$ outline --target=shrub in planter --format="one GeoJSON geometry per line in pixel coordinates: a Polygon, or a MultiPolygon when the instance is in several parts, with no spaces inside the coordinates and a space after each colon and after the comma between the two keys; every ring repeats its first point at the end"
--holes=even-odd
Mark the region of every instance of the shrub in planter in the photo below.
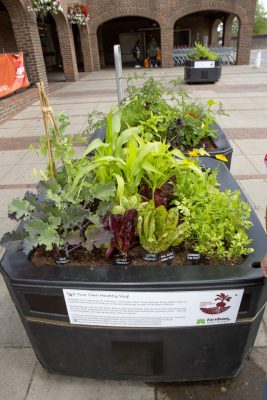
{"type": "Polygon", "coordinates": [[[188,54],[186,62],[185,61],[184,78],[185,82],[190,83],[214,83],[220,79],[221,73],[222,63],[220,57],[217,53],[211,51],[200,43],[195,43],[194,49],[188,54]]]}
{"type": "Polygon", "coordinates": [[[220,56],[216,53],[211,51],[208,47],[204,46],[200,43],[196,42],[195,45],[194,49],[188,54],[187,58],[190,60],[196,61],[203,60],[216,60],[220,58],[220,56]]]}
{"type": "MultiPolygon", "coordinates": [[[[222,104],[211,99],[206,102],[193,101],[185,90],[177,90],[176,85],[177,82],[172,82],[175,88],[168,88],[161,81],[157,81],[152,78],[147,78],[141,87],[136,86],[129,81],[128,87],[129,95],[120,105],[121,117],[121,131],[129,127],[135,127],[139,126],[147,140],[164,140],[170,144],[171,148],[177,148],[181,150],[186,154],[194,148],[203,148],[209,153],[211,157],[215,157],[219,154],[223,154],[228,159],[227,164],[230,169],[233,149],[223,132],[216,122],[216,115],[225,115],[222,104]]],[[[97,130],[101,125],[105,119],[102,114],[93,113],[89,115],[87,133],[97,130]]],[[[99,131],[95,134],[104,139],[105,131],[101,130],[101,135],[99,131]]]]}
{"type": "MultiPolygon", "coordinates": [[[[27,330],[38,358],[50,372],[71,375],[118,379],[140,379],[156,381],[204,379],[232,376],[238,372],[253,343],[262,316],[266,293],[259,271],[251,267],[266,244],[266,237],[256,232],[249,219],[250,207],[241,197],[229,173],[224,166],[218,164],[218,172],[214,167],[215,160],[205,160],[208,169],[161,141],[151,142],[143,138],[135,127],[121,131],[120,113],[116,112],[107,116],[105,143],[98,139],[87,146],[82,155],[76,158],[71,137],[51,133],[51,144],[54,150],[49,166],[37,188],[37,195],[28,192],[23,199],[14,199],[9,209],[10,217],[23,221],[18,231],[4,235],[0,243],[8,249],[1,266],[5,280],[27,330]],[[151,308],[169,296],[201,296],[204,302],[202,308],[211,320],[214,312],[226,312],[231,306],[230,297],[244,294],[239,314],[241,323],[214,322],[217,326],[197,326],[206,322],[205,314],[190,325],[176,322],[170,329],[153,317],[149,310],[147,316],[130,323],[122,322],[120,312],[116,312],[118,298],[126,299],[136,292],[136,298],[128,307],[136,306],[137,297],[146,308],[139,296],[145,296],[151,308]],[[74,296],[93,296],[86,306],[98,309],[89,325],[84,319],[68,314],[65,301],[69,298],[68,308],[74,296]],[[192,265],[192,255],[201,257],[200,265],[192,265]],[[207,304],[207,296],[214,296],[214,310],[207,304]],[[106,302],[101,311],[97,307],[100,296],[106,302]],[[255,247],[257,255],[254,259],[251,246],[255,247]],[[148,300],[154,293],[153,306],[148,300]],[[51,170],[59,161],[61,166],[51,170]],[[94,156],[88,157],[93,149],[94,156]]],[[[49,146],[44,139],[41,144],[41,152],[46,153],[49,146]]],[[[67,122],[61,117],[61,132],[67,122]]],[[[252,218],[258,230],[258,223],[252,211],[252,218]]],[[[217,321],[228,319],[216,315],[217,321]]]]}
{"type": "MultiPolygon", "coordinates": [[[[0,243],[8,248],[22,248],[27,252],[37,249],[51,252],[60,258],[63,254],[68,260],[71,254],[81,247],[90,252],[97,248],[97,254],[110,256],[114,251],[120,256],[127,256],[139,242],[148,252],[159,253],[182,244],[184,248],[205,253],[208,257],[236,259],[250,253],[252,249],[248,248],[249,240],[245,231],[249,228],[249,206],[242,201],[237,193],[220,192],[217,185],[214,171],[204,171],[191,159],[186,158],[178,149],[170,150],[170,145],[159,141],[150,142],[139,132],[138,128],[129,128],[120,133],[121,120],[119,111],[108,115],[105,143],[98,138],[90,144],[78,159],[73,159],[74,152],[71,139],[53,139],[56,158],[53,164],[60,160],[63,165],[51,176],[51,170],[41,174],[46,179],[37,186],[37,195],[27,194],[23,200],[15,199],[9,209],[10,215],[24,223],[19,232],[5,235],[0,243]],[[92,150],[96,151],[93,157],[86,157],[92,150]],[[215,240],[206,240],[211,235],[215,240]]],[[[43,141],[41,150],[46,153],[47,147],[43,141]]]]}

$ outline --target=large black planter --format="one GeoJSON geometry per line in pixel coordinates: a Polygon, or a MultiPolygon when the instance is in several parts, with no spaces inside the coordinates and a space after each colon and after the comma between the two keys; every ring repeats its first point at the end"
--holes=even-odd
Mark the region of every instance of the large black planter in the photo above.
{"type": "Polygon", "coordinates": [[[184,70],[184,79],[186,83],[214,83],[220,80],[221,75],[222,65],[222,61],[220,60],[211,61],[207,60],[197,60],[199,61],[186,60],[184,70]]]}
{"type": "MultiPolygon", "coordinates": [[[[147,381],[189,381],[232,377],[237,375],[253,346],[262,317],[267,297],[267,280],[263,278],[259,267],[261,259],[267,248],[267,237],[256,215],[253,211],[251,218],[253,225],[249,232],[255,251],[245,259],[241,266],[219,265],[207,266],[199,265],[179,266],[163,264],[159,267],[152,264],[145,267],[102,266],[95,269],[83,266],[34,266],[22,252],[12,253],[7,251],[2,259],[1,272],[38,358],[48,372],[74,376],[113,379],[135,379],[147,381]],[[99,291],[112,291],[113,294],[142,293],[149,297],[152,292],[163,298],[171,293],[180,296],[185,292],[198,295],[213,290],[219,293],[232,289],[243,289],[244,291],[236,322],[227,324],[165,327],[134,327],[112,326],[91,326],[80,324],[71,324],[69,318],[63,294],[63,289],[80,289],[83,296],[86,290],[99,291]]],[[[225,166],[212,159],[202,159],[205,165],[212,168],[219,167],[219,179],[222,189],[228,188],[235,189],[239,187],[225,166]]]]}
{"type": "MultiPolygon", "coordinates": [[[[209,153],[210,157],[214,158],[219,154],[225,155],[228,160],[225,164],[228,168],[230,170],[233,151],[233,149],[228,139],[221,128],[218,124],[214,124],[212,129],[216,130],[216,138],[211,138],[211,140],[216,148],[217,149],[209,151],[209,153]]],[[[101,128],[94,132],[91,136],[89,140],[89,142],[91,142],[95,139],[99,138],[103,140],[105,139],[106,132],[105,134],[106,129],[105,128],[101,128]]],[[[187,151],[183,154],[188,155],[187,151]]]]}

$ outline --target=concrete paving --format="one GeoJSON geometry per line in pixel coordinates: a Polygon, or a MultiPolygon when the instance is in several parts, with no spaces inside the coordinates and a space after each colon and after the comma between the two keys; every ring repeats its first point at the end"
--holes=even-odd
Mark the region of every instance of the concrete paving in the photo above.
{"type": "MultiPolygon", "coordinates": [[[[105,382],[93,380],[53,376],[46,373],[37,361],[2,278],[0,276],[0,400],[52,400],[56,399],[95,400],[117,399],[140,400],[217,399],[231,400],[238,399],[262,399],[263,388],[267,373],[267,314],[265,313],[251,357],[246,363],[239,377],[232,380],[203,383],[169,384],[156,386],[138,382],[105,382]]],[[[219,122],[233,145],[234,151],[231,170],[254,207],[264,227],[265,225],[265,211],[267,203],[267,170],[262,160],[267,151],[267,67],[256,69],[252,66],[224,66],[221,81],[214,85],[192,85],[185,87],[193,98],[205,100],[213,98],[222,102],[229,117],[220,117],[219,122]]],[[[16,227],[16,223],[7,218],[7,207],[12,198],[22,196],[27,189],[33,190],[40,176],[36,178],[32,172],[33,168],[43,169],[45,161],[28,150],[29,143],[37,143],[38,138],[44,131],[39,102],[35,103],[0,126],[0,237],[5,232],[16,227]]],[[[81,73],[79,82],[71,83],[51,83],[50,100],[55,113],[64,111],[69,114],[72,124],[67,133],[81,133],[86,126],[86,119],[89,112],[96,110],[106,112],[117,102],[116,93],[115,74],[112,69],[89,74],[81,73]]],[[[183,76],[183,68],[145,70],[146,74],[168,81],[183,76]]],[[[135,70],[124,70],[125,77],[135,73],[135,70]]],[[[141,76],[145,71],[137,71],[141,76]]],[[[0,248],[0,258],[3,252],[0,248]]]]}

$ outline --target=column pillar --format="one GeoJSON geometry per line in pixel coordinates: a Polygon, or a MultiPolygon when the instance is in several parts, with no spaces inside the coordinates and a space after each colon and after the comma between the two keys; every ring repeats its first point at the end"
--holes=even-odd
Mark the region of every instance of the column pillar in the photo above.
{"type": "Polygon", "coordinates": [[[63,63],[64,72],[66,81],[76,81],[79,77],[77,63],[75,48],[73,34],[72,30],[70,25],[63,14],[59,14],[54,17],[56,22],[58,35],[63,63]]]}
{"type": "Polygon", "coordinates": [[[88,25],[84,26],[80,26],[79,29],[81,42],[82,54],[83,52],[84,68],[85,72],[92,72],[93,70],[93,66],[92,55],[90,39],[89,30],[88,25]]]}
{"type": "Polygon", "coordinates": [[[29,79],[34,83],[42,81],[44,82],[45,86],[47,86],[47,76],[44,61],[41,45],[38,27],[35,13],[25,12],[19,12],[16,14],[10,13],[11,20],[18,51],[22,51],[26,54],[25,57],[26,61],[29,71],[29,79]]]}
{"type": "Polygon", "coordinates": [[[224,24],[224,29],[223,42],[223,46],[226,47],[231,47],[232,28],[233,20],[235,17],[235,15],[231,14],[225,19],[224,24]]]}
{"type": "Polygon", "coordinates": [[[94,33],[90,33],[90,37],[92,53],[93,65],[93,70],[95,71],[99,71],[100,69],[100,62],[98,45],[97,34],[96,32],[94,33]]]}
{"type": "Polygon", "coordinates": [[[244,65],[249,64],[250,58],[250,53],[252,42],[252,37],[253,25],[251,24],[243,24],[241,20],[239,31],[238,43],[237,48],[237,64],[240,65],[244,65]]]}
{"type": "Polygon", "coordinates": [[[100,26],[98,30],[98,35],[97,33],[98,41],[99,51],[100,67],[101,69],[105,68],[106,65],[105,64],[104,50],[103,39],[102,27],[100,26]]]}
{"type": "Polygon", "coordinates": [[[162,63],[162,67],[167,68],[173,67],[174,63],[173,62],[173,58],[174,38],[174,32],[173,27],[166,24],[167,25],[161,26],[161,51],[162,63]]]}

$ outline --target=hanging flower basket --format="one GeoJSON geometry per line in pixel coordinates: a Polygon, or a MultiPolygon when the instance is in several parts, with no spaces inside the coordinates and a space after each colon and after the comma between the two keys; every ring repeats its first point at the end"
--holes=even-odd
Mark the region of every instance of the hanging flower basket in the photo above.
{"type": "Polygon", "coordinates": [[[58,12],[63,12],[63,9],[60,0],[31,0],[31,6],[28,6],[28,11],[32,12],[36,12],[41,19],[45,18],[49,12],[56,14],[60,13],[58,12]]]}
{"type": "Polygon", "coordinates": [[[85,4],[77,3],[72,6],[68,7],[68,18],[71,24],[75,24],[83,26],[86,25],[89,20],[89,12],[87,7],[85,4]]]}

